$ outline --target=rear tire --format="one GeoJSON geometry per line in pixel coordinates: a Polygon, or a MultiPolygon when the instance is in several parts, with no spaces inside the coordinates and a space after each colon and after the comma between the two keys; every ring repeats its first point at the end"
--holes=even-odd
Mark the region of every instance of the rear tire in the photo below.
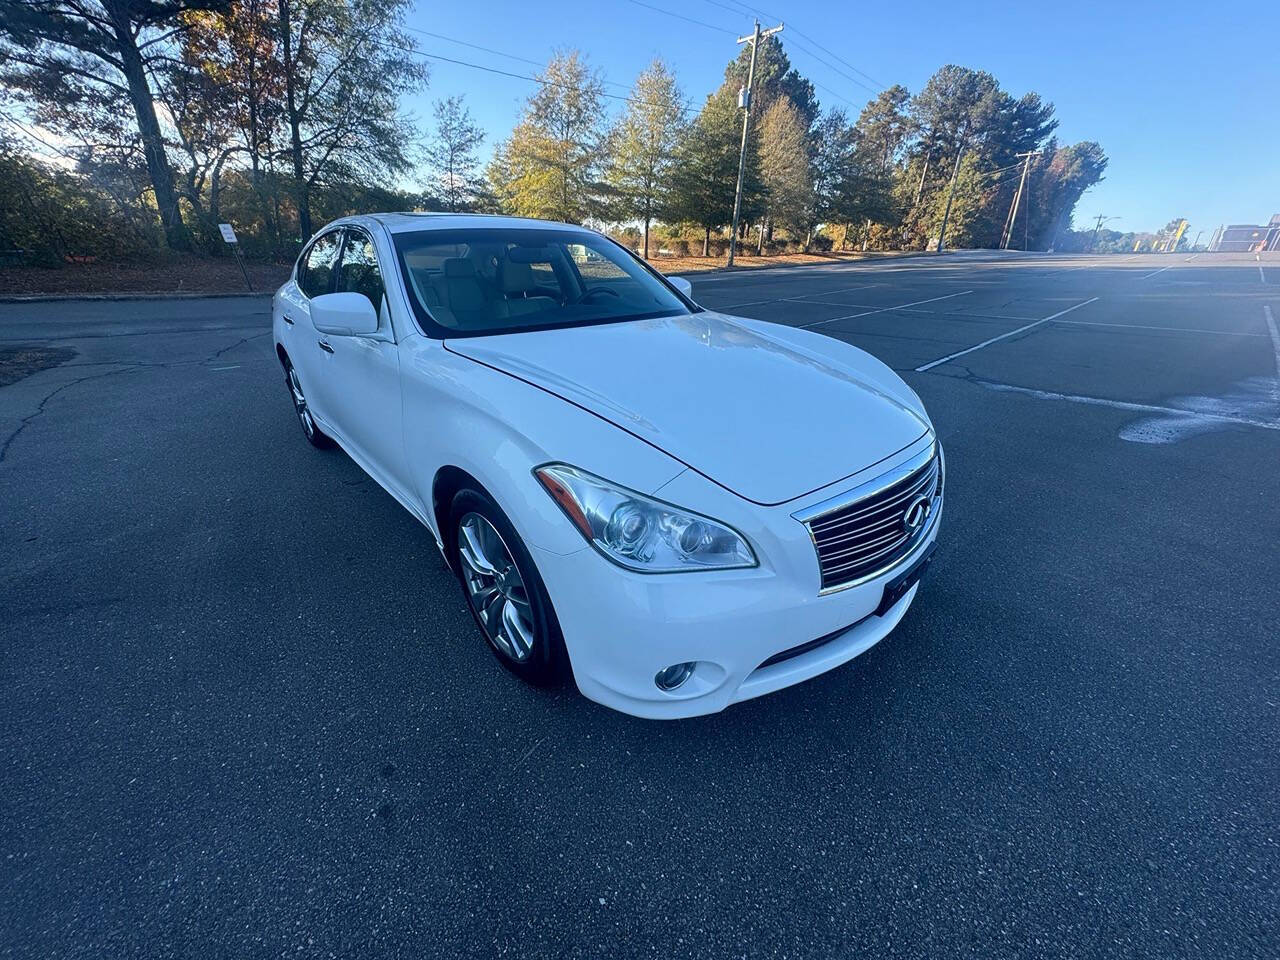
{"type": "Polygon", "coordinates": [[[308,406],[300,380],[291,362],[286,357],[284,361],[286,385],[289,389],[294,408],[305,437],[315,447],[321,449],[332,449],[335,445],[334,441],[317,426],[308,406]]]}
{"type": "Polygon", "coordinates": [[[448,542],[449,557],[473,616],[491,651],[505,668],[532,685],[545,686],[559,682],[565,674],[568,661],[560,628],[546,588],[529,552],[505,514],[487,494],[473,489],[463,489],[453,499],[449,513],[448,542]]]}

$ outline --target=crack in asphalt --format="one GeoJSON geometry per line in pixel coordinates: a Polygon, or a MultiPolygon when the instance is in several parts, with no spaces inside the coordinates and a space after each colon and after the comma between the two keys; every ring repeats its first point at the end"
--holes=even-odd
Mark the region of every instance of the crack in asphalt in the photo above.
{"type": "Polygon", "coordinates": [[[11,432],[0,447],[0,462],[5,461],[9,449],[14,440],[24,431],[29,424],[43,414],[47,403],[60,393],[69,388],[88,381],[107,377],[133,369],[135,365],[124,365],[120,369],[83,376],[62,384],[44,396],[39,402],[35,411],[20,420],[19,424],[15,430],[11,432]]]}
{"type": "Polygon", "coordinates": [[[85,382],[145,368],[163,368],[208,363],[214,361],[235,348],[256,339],[270,335],[270,330],[248,337],[244,337],[202,359],[162,363],[143,361],[108,361],[65,365],[83,367],[95,365],[114,365],[120,369],[85,375],[61,384],[42,397],[33,412],[20,420],[18,425],[0,445],[0,464],[6,460],[10,446],[28,426],[42,415],[49,401],[64,391],[85,382]]]}

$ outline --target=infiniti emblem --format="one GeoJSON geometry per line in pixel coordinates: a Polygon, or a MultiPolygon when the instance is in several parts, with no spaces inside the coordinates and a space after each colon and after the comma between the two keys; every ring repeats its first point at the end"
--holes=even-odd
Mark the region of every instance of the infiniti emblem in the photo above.
{"type": "Polygon", "coordinates": [[[928,516],[931,506],[931,499],[926,496],[920,496],[909,505],[904,514],[903,521],[904,530],[909,534],[914,534],[920,530],[928,516]]]}

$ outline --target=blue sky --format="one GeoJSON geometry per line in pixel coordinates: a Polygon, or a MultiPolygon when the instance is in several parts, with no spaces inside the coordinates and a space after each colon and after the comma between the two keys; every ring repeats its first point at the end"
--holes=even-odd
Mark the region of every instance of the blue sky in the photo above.
{"type": "MultiPolygon", "coordinates": [[[[816,83],[823,106],[839,104],[855,115],[877,87],[815,47],[815,41],[882,84],[902,83],[915,93],[941,64],[951,62],[989,71],[1015,96],[1033,89],[1056,105],[1061,141],[1098,140],[1111,158],[1105,181],[1087,193],[1077,208],[1077,225],[1099,212],[1120,217],[1109,225],[1118,230],[1155,230],[1176,216],[1187,216],[1193,232],[1225,222],[1261,222],[1280,209],[1280,134],[1276,42],[1280,34],[1280,2],[1104,2],[869,3],[751,0],[748,4],[788,23],[782,37],[795,66],[816,83]],[[859,86],[797,45],[802,44],[867,86],[859,86]]],[[[433,4],[419,0],[407,25],[542,62],[557,48],[581,48],[610,81],[625,85],[657,54],[672,66],[689,101],[695,105],[720,82],[724,65],[735,52],[734,32],[749,33],[752,17],[728,0],[607,0],[433,4]],[[651,6],[705,22],[715,30],[660,13],[651,6]]],[[[485,152],[510,130],[534,84],[436,61],[428,90],[406,105],[425,121],[434,98],[461,93],[490,136],[485,152]]],[[[518,73],[532,73],[535,66],[417,34],[419,49],[518,73]]]]}

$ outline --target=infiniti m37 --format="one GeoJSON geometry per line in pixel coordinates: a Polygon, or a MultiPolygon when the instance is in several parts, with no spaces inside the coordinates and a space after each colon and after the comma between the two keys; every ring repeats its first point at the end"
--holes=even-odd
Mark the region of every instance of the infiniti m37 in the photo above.
{"type": "Polygon", "coordinates": [[[811,331],[714,312],[695,304],[687,280],[663,277],[615,241],[586,228],[521,219],[459,215],[390,214],[347,218],[328,225],[310,241],[272,304],[275,345],[302,432],[316,448],[337,445],[432,532],[486,643],[507,670],[538,685],[570,676],[585,696],[626,713],[663,719],[699,715],[806,680],[848,661],[888,635],[911,605],[935,546],[943,505],[944,456],[920,399],[891,369],[858,348],[811,331]]]}

